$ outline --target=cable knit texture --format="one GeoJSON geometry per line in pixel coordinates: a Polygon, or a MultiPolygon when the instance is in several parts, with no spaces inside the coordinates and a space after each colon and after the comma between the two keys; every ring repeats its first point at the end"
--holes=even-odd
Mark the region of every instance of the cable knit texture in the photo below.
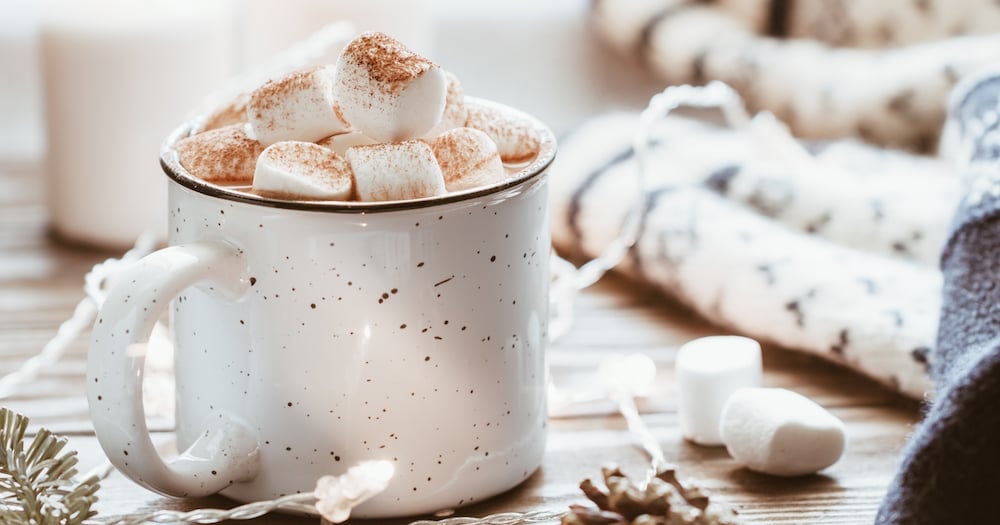
{"type": "Polygon", "coordinates": [[[1000,482],[1000,411],[997,406],[1000,401],[1000,72],[991,72],[969,82],[955,94],[950,120],[960,135],[966,193],[957,212],[941,260],[944,283],[939,330],[931,374],[938,391],[924,419],[909,442],[902,465],[879,512],[878,524],[973,524],[1000,523],[1000,498],[996,492],[1000,482]]]}

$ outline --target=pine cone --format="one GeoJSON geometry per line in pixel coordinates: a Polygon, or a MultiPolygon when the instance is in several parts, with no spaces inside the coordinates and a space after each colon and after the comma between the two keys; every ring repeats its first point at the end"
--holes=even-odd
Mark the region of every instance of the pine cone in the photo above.
{"type": "Polygon", "coordinates": [[[606,490],[602,490],[589,479],[584,480],[579,487],[598,508],[572,504],[569,511],[562,519],[562,525],[737,525],[741,523],[735,511],[712,501],[707,493],[698,486],[681,484],[673,468],[662,470],[643,489],[627,478],[617,467],[611,468],[602,468],[606,490]]]}

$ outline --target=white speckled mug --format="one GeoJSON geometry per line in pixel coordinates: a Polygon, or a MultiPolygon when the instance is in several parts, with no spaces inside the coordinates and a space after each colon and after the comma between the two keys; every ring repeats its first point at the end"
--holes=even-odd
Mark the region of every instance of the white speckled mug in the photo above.
{"type": "Polygon", "coordinates": [[[546,411],[543,355],[546,342],[550,244],[545,172],[556,151],[551,132],[536,122],[543,144],[538,158],[507,183],[441,197],[385,203],[292,202],[260,198],[202,182],[182,169],[170,145],[188,133],[182,128],[171,137],[161,159],[169,181],[169,247],[144,258],[113,286],[95,326],[88,367],[88,396],[96,433],[107,455],[123,473],[152,490],[172,496],[198,496],[217,492],[245,502],[312,490],[319,476],[340,473],[361,460],[388,459],[397,467],[387,490],[354,511],[358,517],[404,516],[464,505],[505,491],[529,477],[540,465],[545,443],[546,411]],[[178,448],[187,452],[168,462],[159,457],[148,434],[140,395],[146,343],[154,323],[171,303],[175,341],[178,448]]]}

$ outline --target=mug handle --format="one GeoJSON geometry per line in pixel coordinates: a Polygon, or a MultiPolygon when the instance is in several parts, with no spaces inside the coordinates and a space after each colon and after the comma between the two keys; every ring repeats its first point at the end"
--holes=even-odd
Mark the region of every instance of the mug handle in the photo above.
{"type": "Polygon", "coordinates": [[[172,299],[186,288],[200,282],[235,299],[250,287],[241,251],[229,244],[217,241],[204,241],[164,248],[143,258],[117,276],[98,315],[93,332],[87,367],[87,392],[91,416],[97,437],[108,458],[124,474],[146,488],[165,495],[179,497],[197,497],[213,494],[236,482],[247,481],[255,477],[259,467],[259,447],[256,437],[245,423],[233,417],[224,417],[214,421],[187,450],[167,463],[161,458],[152,442],[146,423],[142,395],[143,369],[148,342],[153,326],[169,306],[172,299]]]}

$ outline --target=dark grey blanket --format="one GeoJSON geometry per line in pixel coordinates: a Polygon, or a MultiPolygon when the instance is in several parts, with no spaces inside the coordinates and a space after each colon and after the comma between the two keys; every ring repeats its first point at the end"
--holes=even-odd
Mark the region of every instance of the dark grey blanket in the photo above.
{"type": "Polygon", "coordinates": [[[967,161],[963,174],[966,193],[957,212],[941,258],[944,283],[939,329],[930,372],[937,391],[924,419],[909,442],[902,465],[876,518],[878,524],[979,524],[1000,523],[1000,70],[965,81],[953,95],[949,120],[960,136],[960,159],[967,161]]]}

